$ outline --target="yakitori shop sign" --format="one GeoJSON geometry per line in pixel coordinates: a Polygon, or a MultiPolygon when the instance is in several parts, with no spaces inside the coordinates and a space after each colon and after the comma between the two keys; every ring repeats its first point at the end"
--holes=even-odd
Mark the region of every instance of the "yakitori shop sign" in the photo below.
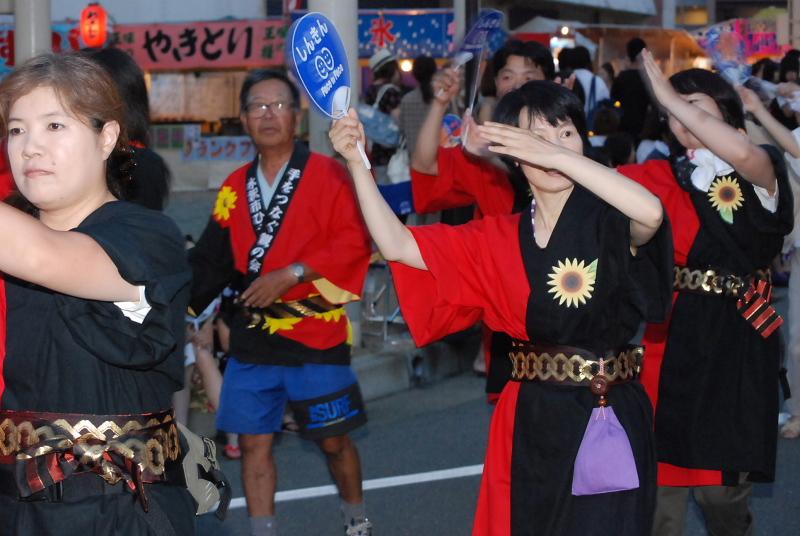
{"type": "Polygon", "coordinates": [[[118,39],[117,47],[130,52],[142,69],[150,71],[196,69],[235,68],[280,65],[284,62],[284,40],[288,28],[285,20],[281,19],[268,20],[240,20],[167,24],[117,25],[118,39]]]}

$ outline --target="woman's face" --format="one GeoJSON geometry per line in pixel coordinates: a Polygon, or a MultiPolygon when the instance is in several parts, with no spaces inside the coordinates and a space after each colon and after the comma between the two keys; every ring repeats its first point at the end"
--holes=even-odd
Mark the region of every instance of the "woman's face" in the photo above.
{"type": "Polygon", "coordinates": [[[8,153],[14,179],[20,192],[33,204],[42,211],[56,210],[79,205],[87,199],[108,192],[105,177],[105,164],[115,145],[119,134],[119,125],[115,122],[107,123],[99,134],[64,108],[53,88],[44,86],[37,88],[16,100],[10,108],[8,126],[8,153]]]}
{"type": "MultiPolygon", "coordinates": [[[[559,147],[579,154],[583,154],[583,143],[578,131],[571,120],[560,121],[556,126],[551,125],[546,119],[535,115],[531,121],[526,107],[520,112],[519,123],[521,128],[530,130],[534,134],[559,147]]],[[[557,171],[526,164],[521,164],[524,173],[529,183],[540,191],[555,192],[573,187],[573,181],[557,171]]]]}
{"type": "MultiPolygon", "coordinates": [[[[668,121],[669,127],[672,132],[680,144],[687,149],[699,149],[705,146],[679,121],[670,114],[668,121]]],[[[717,118],[723,121],[723,115],[713,98],[706,94],[702,93],[693,93],[688,95],[680,94],[681,98],[717,118]]]]}

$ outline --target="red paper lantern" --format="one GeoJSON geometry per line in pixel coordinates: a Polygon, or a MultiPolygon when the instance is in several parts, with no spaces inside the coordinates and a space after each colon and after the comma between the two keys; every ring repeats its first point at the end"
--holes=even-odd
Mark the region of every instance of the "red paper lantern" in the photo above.
{"type": "Polygon", "coordinates": [[[107,37],[107,12],[99,3],[91,3],[81,12],[80,29],[81,38],[87,47],[100,47],[105,44],[107,37]]]}

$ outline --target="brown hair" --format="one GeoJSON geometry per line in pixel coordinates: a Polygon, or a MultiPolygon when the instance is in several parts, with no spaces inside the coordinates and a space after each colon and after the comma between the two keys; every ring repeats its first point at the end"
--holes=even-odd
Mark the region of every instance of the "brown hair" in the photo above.
{"type": "Polygon", "coordinates": [[[43,54],[32,58],[15,68],[0,84],[0,124],[4,133],[7,129],[11,107],[19,99],[39,87],[49,87],[53,89],[65,110],[99,133],[107,122],[116,121],[120,127],[120,133],[115,147],[108,159],[106,167],[106,179],[108,188],[115,197],[122,198],[133,167],[133,154],[130,148],[125,124],[124,105],[113,81],[104,69],[88,58],[76,53],[62,54],[43,54]]]}

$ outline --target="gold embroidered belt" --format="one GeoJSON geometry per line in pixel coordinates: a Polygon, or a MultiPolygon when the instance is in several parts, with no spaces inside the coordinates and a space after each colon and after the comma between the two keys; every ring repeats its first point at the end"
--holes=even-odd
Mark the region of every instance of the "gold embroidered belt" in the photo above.
{"type": "Polygon", "coordinates": [[[143,484],[175,480],[181,472],[181,448],[178,430],[171,410],[157,413],[130,415],[103,415],[0,411],[0,463],[14,466],[16,483],[20,500],[37,500],[30,497],[54,487],[61,489],[61,483],[71,476],[94,472],[112,487],[123,480],[130,491],[137,495],[144,509],[148,510],[148,503],[143,484]]]}
{"type": "Polygon", "coordinates": [[[674,266],[674,290],[737,298],[737,309],[742,316],[764,338],[769,337],[783,323],[783,319],[770,304],[772,289],[770,270],[757,270],[754,274],[743,276],[719,273],[713,269],[701,270],[678,266],[674,266]]]}
{"type": "Polygon", "coordinates": [[[600,355],[581,348],[559,345],[534,344],[527,341],[512,340],[512,350],[508,353],[513,365],[512,380],[533,380],[563,383],[570,385],[592,385],[593,379],[601,377],[609,385],[631,381],[639,374],[644,353],[644,348],[640,346],[629,346],[617,351],[610,351],[600,355]]]}
{"type": "Polygon", "coordinates": [[[764,281],[771,282],[771,270],[757,270],[753,275],[742,276],[720,273],[712,269],[703,270],[680,266],[674,266],[674,281],[673,286],[675,291],[689,291],[702,293],[738,297],[746,291],[748,287],[756,281],[764,281]]]}

